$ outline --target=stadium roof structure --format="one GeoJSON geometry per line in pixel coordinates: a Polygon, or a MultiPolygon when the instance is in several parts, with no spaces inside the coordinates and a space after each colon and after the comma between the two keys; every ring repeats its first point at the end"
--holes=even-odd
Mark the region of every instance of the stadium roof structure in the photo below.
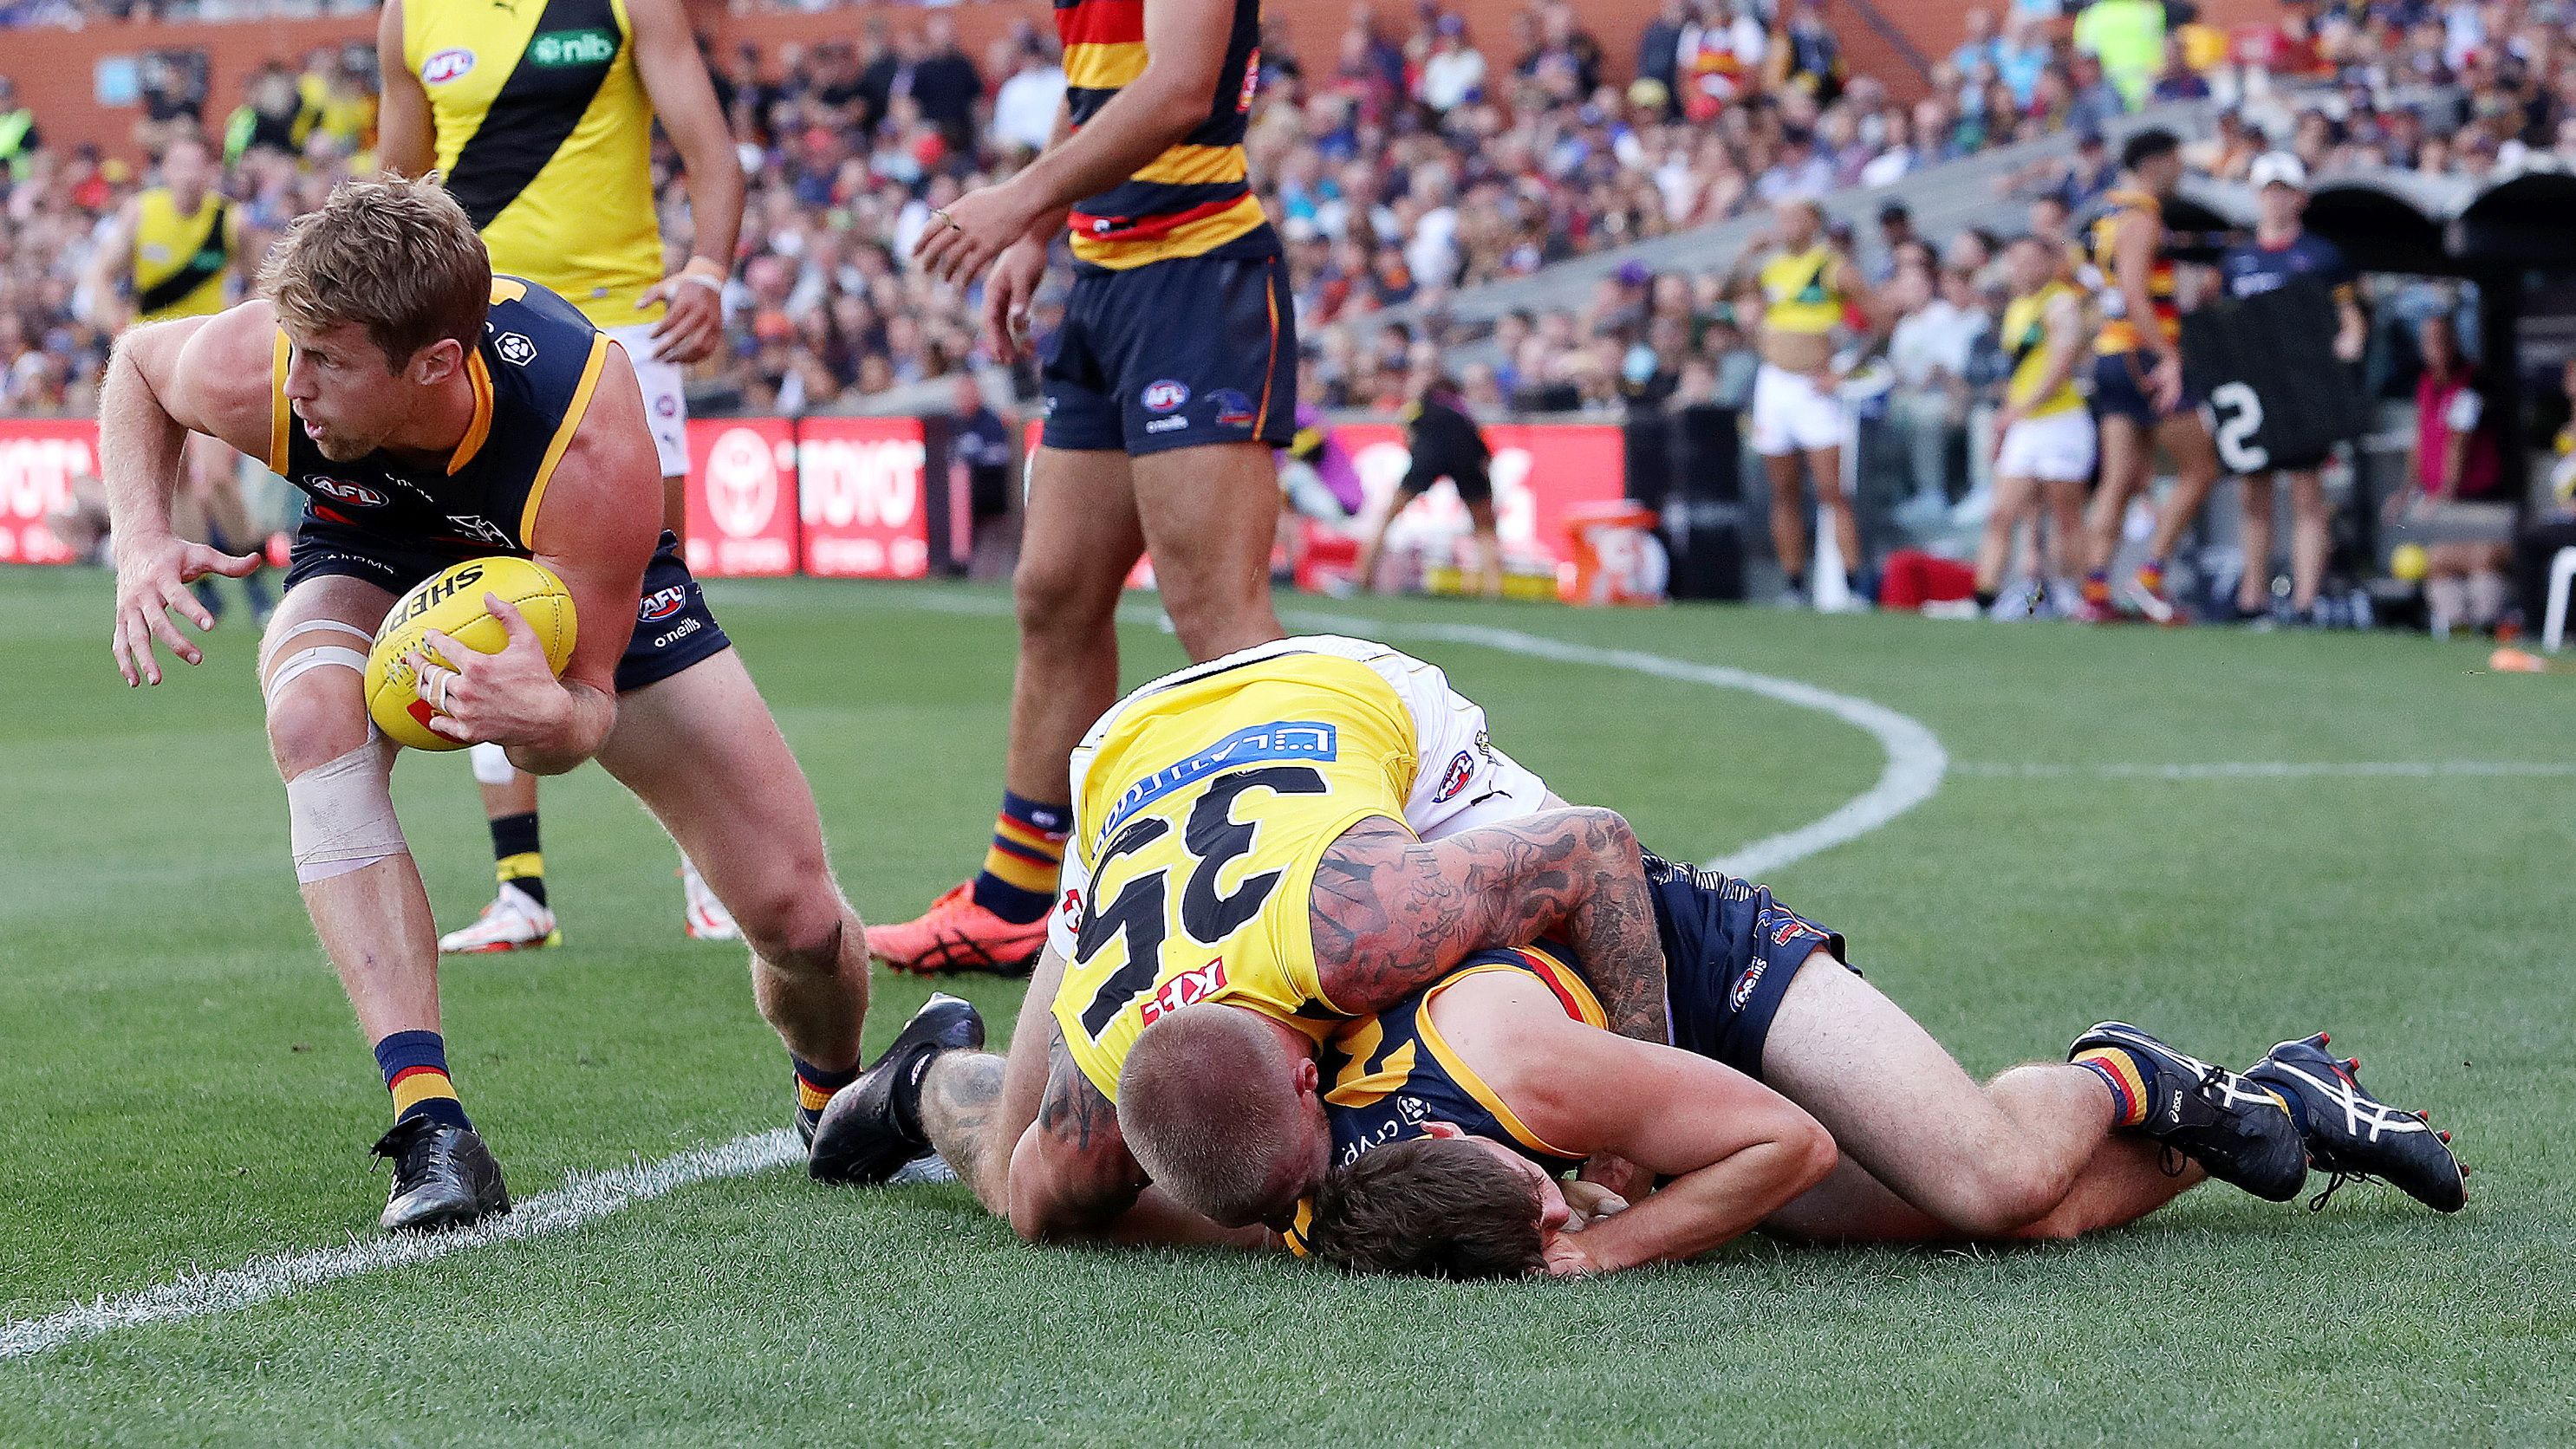
{"type": "MultiPolygon", "coordinates": [[[[2521,270],[2576,271],[2576,234],[2566,223],[2576,212],[2576,176],[2551,165],[2538,165],[2486,181],[2397,170],[2376,170],[2337,176],[2314,186],[2305,219],[2307,228],[2335,242],[2360,270],[2474,278],[2521,270]]],[[[2244,185],[2201,183],[2187,189],[2193,199],[2235,226],[2252,224],[2254,194],[2244,185]]]]}

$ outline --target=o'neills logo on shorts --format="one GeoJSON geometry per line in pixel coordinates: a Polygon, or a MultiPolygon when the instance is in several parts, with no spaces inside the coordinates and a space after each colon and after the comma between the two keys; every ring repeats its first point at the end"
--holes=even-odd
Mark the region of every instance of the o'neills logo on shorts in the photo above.
{"type": "Polygon", "coordinates": [[[685,586],[670,586],[655,591],[641,599],[638,616],[638,622],[653,622],[668,618],[676,614],[685,606],[687,595],[685,586]]]}

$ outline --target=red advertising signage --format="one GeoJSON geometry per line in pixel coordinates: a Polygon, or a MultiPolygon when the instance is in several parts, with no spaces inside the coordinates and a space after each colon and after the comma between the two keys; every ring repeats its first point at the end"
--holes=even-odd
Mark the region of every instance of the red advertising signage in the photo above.
{"type": "MultiPolygon", "coordinates": [[[[1624,450],[1621,428],[1605,424],[1494,424],[1482,429],[1492,453],[1491,471],[1500,540],[1508,552],[1541,554],[1562,561],[1569,553],[1566,529],[1571,511],[1579,504],[1617,500],[1625,495],[1624,450]]],[[[1391,424],[1352,424],[1334,429],[1335,438],[1351,455],[1373,511],[1384,507],[1410,463],[1401,428],[1391,424]]],[[[1414,507],[1422,524],[1441,532],[1463,532],[1469,527],[1464,507],[1449,488],[1438,486],[1414,507]]]]}
{"type": "Polygon", "coordinates": [[[804,572],[819,577],[921,578],[929,572],[928,500],[925,473],[926,448],[923,422],[910,418],[818,418],[802,421],[796,458],[804,572]]]}
{"type": "Polygon", "coordinates": [[[73,555],[53,533],[44,520],[69,503],[75,478],[96,475],[96,423],[85,419],[0,419],[0,563],[60,564],[73,561],[73,555]]]}
{"type": "Polygon", "coordinates": [[[691,420],[688,425],[690,468],[687,499],[688,537],[684,554],[692,572],[702,577],[789,576],[797,570],[797,460],[793,426],[782,418],[691,420]]]}

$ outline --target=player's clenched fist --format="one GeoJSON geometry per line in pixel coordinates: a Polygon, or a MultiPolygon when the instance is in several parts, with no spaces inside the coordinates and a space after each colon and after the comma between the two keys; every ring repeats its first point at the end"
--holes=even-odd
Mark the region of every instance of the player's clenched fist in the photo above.
{"type": "Polygon", "coordinates": [[[161,675],[152,642],[156,636],[181,660],[193,666],[203,659],[200,649],[176,628],[168,615],[174,610],[201,631],[212,629],[215,619],[187,587],[211,573],[243,578],[262,566],[257,555],[232,555],[166,534],[136,538],[122,532],[116,535],[117,603],[110,652],[128,686],[160,683],[161,675]]]}
{"type": "Polygon", "coordinates": [[[487,612],[502,625],[509,639],[500,653],[482,654],[433,629],[422,636],[427,648],[409,656],[418,678],[417,693],[435,711],[426,724],[439,733],[464,742],[543,747],[558,741],[571,705],[534,629],[514,605],[487,591],[483,600],[487,612]]]}

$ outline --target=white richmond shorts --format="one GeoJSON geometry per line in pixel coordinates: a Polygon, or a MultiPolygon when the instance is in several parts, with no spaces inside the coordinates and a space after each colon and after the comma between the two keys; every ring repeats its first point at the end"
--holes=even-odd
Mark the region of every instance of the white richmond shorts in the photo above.
{"type": "Polygon", "coordinates": [[[624,349],[638,381],[663,477],[685,476],[689,469],[683,375],[680,365],[655,359],[652,332],[658,322],[646,322],[602,330],[624,349]]]}
{"type": "Polygon", "coordinates": [[[1315,635],[1273,641],[1191,667],[1143,685],[1102,716],[1072,753],[1070,777],[1076,815],[1060,875],[1056,908],[1049,916],[1049,943],[1067,960],[1073,959],[1080,900],[1089,894],[1091,839],[1103,823],[1081,819],[1087,772],[1105,736],[1126,711],[1177,685],[1282,655],[1327,654],[1359,662],[1386,680],[1404,704],[1415,731],[1415,779],[1403,813],[1406,825],[1425,841],[1523,818],[1543,810],[1550,791],[1541,778],[1491,743],[1483,709],[1451,689],[1441,669],[1383,644],[1343,636],[1315,635]]]}
{"type": "Polygon", "coordinates": [[[2081,406],[2051,414],[2023,419],[2007,430],[2000,446],[1995,471],[1997,477],[2034,479],[2046,482],[2084,482],[2092,476],[2097,454],[2096,427],[2090,412],[2081,406]]]}
{"type": "Polygon", "coordinates": [[[1766,362],[1757,371],[1751,402],[1751,443],[1758,454],[1769,457],[1841,446],[1845,442],[1846,412],[1841,398],[1810,375],[1790,372],[1766,362]]]}

